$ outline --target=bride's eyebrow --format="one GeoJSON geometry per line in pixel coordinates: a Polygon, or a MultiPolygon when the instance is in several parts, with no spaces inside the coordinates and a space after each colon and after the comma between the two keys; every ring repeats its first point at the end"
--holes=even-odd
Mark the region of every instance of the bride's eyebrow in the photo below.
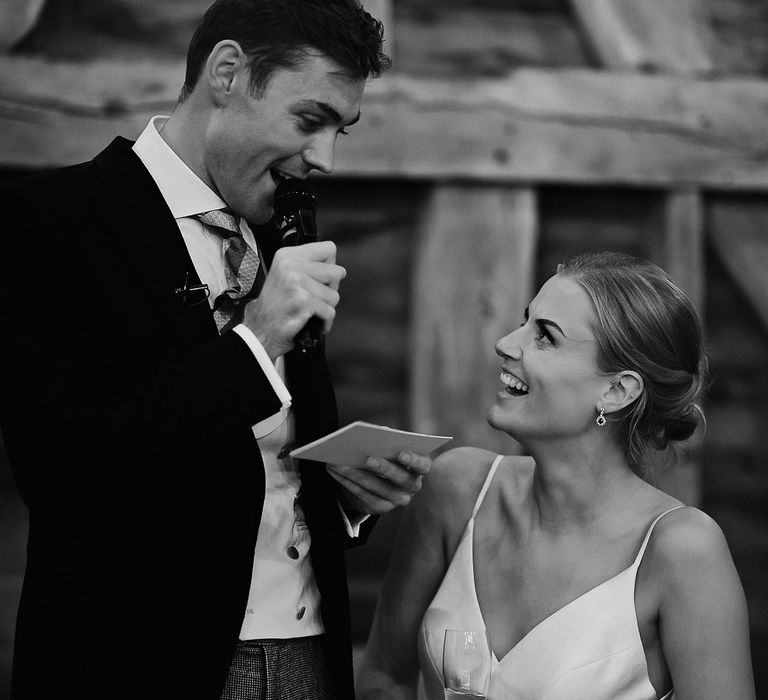
{"type": "Polygon", "coordinates": [[[551,327],[557,330],[563,337],[568,338],[568,337],[557,323],[549,319],[537,319],[537,323],[544,326],[551,327]]]}
{"type": "MultiPolygon", "coordinates": [[[[540,318],[542,319],[536,319],[536,323],[539,324],[556,329],[562,336],[566,338],[568,337],[561,328],[555,321],[548,319],[540,318]]],[[[529,311],[529,307],[526,307],[524,311],[524,319],[527,321],[530,317],[529,311]]]]}

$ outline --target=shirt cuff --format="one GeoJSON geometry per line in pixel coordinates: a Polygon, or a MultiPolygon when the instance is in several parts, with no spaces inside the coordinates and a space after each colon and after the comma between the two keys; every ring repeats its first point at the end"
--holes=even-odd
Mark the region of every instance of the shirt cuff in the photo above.
{"type": "Polygon", "coordinates": [[[348,516],[340,502],[336,501],[342,517],[342,521],[349,537],[356,538],[360,535],[360,527],[370,516],[370,514],[364,513],[360,513],[351,520],[348,516]]]}
{"type": "Polygon", "coordinates": [[[243,324],[239,324],[232,329],[244,340],[252,352],[275,392],[281,402],[281,408],[288,408],[291,404],[291,396],[277,369],[264,348],[253,332],[243,324]]]}

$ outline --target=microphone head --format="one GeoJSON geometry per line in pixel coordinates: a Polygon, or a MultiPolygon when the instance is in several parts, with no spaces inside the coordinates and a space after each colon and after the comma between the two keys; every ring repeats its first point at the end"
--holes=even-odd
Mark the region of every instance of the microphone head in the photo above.
{"type": "Polygon", "coordinates": [[[290,213],[302,210],[310,210],[314,211],[316,208],[316,200],[312,190],[307,180],[290,179],[280,181],[276,189],[274,197],[274,209],[275,215],[278,221],[287,217],[290,213]]]}

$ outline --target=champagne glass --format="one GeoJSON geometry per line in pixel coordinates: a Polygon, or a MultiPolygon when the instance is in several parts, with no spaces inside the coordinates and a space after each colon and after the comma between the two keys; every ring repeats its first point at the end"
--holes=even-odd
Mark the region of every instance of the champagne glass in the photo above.
{"type": "Polygon", "coordinates": [[[443,657],[444,700],[466,700],[470,698],[477,700],[485,700],[490,678],[492,654],[491,649],[490,633],[484,630],[453,630],[449,629],[445,631],[443,657]]]}

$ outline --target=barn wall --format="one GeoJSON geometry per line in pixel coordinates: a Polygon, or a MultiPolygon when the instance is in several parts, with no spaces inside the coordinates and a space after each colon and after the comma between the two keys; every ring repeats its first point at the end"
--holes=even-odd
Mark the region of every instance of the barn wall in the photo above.
{"type": "MultiPolygon", "coordinates": [[[[766,194],[701,188],[705,245],[702,305],[711,357],[713,381],[706,407],[709,428],[681,463],[682,485],[723,527],[748,596],[758,697],[768,699],[768,488],[766,408],[768,393],[768,336],[764,311],[755,308],[755,295],[744,292],[744,274],[723,262],[722,250],[708,239],[736,224],[766,237],[766,194]]],[[[322,233],[339,244],[339,259],[348,269],[338,319],[327,346],[343,422],[359,419],[408,428],[420,419],[412,412],[414,281],[424,223],[419,217],[446,176],[430,178],[424,168],[418,176],[325,178],[317,182],[322,233]]],[[[599,59],[581,31],[567,0],[412,0],[394,2],[390,44],[395,61],[394,74],[429,79],[504,79],[520,68],[601,70],[599,59]]],[[[47,0],[36,27],[9,51],[10,57],[82,62],[84,72],[93,59],[110,59],[130,65],[141,60],[178,61],[207,0],[47,0]]],[[[634,187],[602,177],[600,187],[560,183],[516,182],[532,190],[539,228],[534,277],[540,284],[567,254],[612,248],[661,260],[667,217],[665,190],[634,187]]],[[[768,78],[768,8],[763,0],[700,0],[707,19],[714,78],[768,78]]],[[[0,447],[0,699],[6,695],[15,612],[24,563],[26,517],[0,447]]],[[[367,546],[349,553],[355,639],[360,645],[365,639],[399,517],[398,513],[382,517],[367,546]]],[[[756,167],[762,163],[765,141],[745,139],[735,145],[754,159],[746,164],[756,167]]],[[[495,433],[481,424],[475,436],[488,444],[505,444],[495,433]]],[[[723,121],[738,121],[740,106],[724,104],[723,121]]],[[[1,162],[0,175],[18,176],[18,163],[1,162]]],[[[610,168],[596,156],[590,167],[610,168]]],[[[680,487],[672,475],[664,482],[672,489],[680,487]]],[[[520,320],[510,312],[510,328],[520,320]]],[[[0,91],[10,77],[0,76],[0,91]]]]}

